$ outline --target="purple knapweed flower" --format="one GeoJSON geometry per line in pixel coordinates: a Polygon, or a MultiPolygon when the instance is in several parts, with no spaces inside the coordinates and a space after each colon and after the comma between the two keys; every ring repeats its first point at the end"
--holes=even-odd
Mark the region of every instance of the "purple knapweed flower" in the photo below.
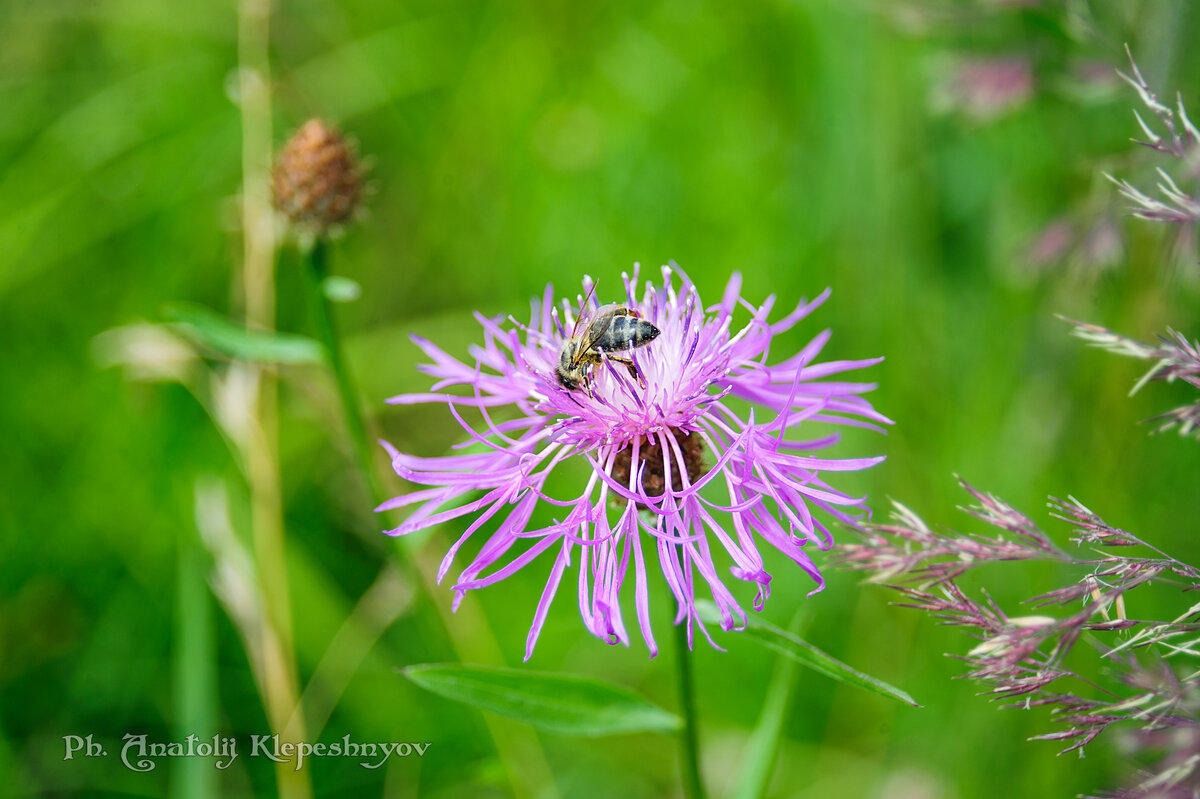
{"type": "Polygon", "coordinates": [[[476,452],[442,457],[414,457],[385,444],[397,475],[427,488],[388,501],[378,509],[419,506],[391,535],[402,535],[468,515],[474,517],[442,561],[437,578],[441,582],[465,541],[487,525],[491,536],[455,582],[455,607],[467,591],[502,581],[552,549],[553,564],[527,639],[526,660],[530,657],[565,571],[577,557],[579,606],[587,629],[610,643],[629,643],[619,596],[632,563],[635,605],[640,631],[653,657],[658,651],[651,628],[646,560],[654,551],[677,605],[676,624],[687,622],[689,644],[695,624],[713,642],[695,610],[697,582],[708,586],[727,631],[745,624],[745,614],[722,579],[713,556],[714,543],[729,555],[733,577],[756,585],[753,607],[761,610],[771,583],[758,547],[764,541],[796,562],[823,589],[823,578],[804,547],[831,548],[834,540],[813,509],[853,524],[852,511],[865,503],[825,484],[822,473],[865,469],[883,457],[831,460],[812,455],[837,441],[836,433],[804,441],[787,440],[784,434],[807,423],[824,422],[876,429],[889,421],[860,396],[875,385],[829,378],[882,360],[815,362],[831,331],[821,332],[797,354],[768,366],[770,343],[826,301],[828,290],[773,324],[767,322],[775,297],[755,308],[739,296],[741,276],[733,275],[719,303],[705,310],[695,286],[683,273],[664,266],[662,286],[648,284],[637,299],[637,269],[625,281],[624,305],[661,331],[649,344],[620,354],[632,358],[641,380],[605,356],[593,367],[591,392],[565,389],[554,376],[562,343],[575,329],[583,298],[556,308],[552,286],[533,301],[530,325],[475,314],[484,331],[484,345],[471,347],[474,364],[463,363],[424,339],[412,337],[433,363],[418,368],[437,379],[431,392],[390,398],[391,404],[445,403],[476,452]],[[589,468],[584,486],[564,499],[548,495],[547,478],[568,460],[584,461],[589,468]],[[548,523],[530,523],[542,503],[553,509],[548,523]],[[750,319],[735,332],[732,319],[740,307],[749,311],[750,319]],[[478,430],[460,412],[463,407],[478,409],[478,430]],[[504,421],[493,420],[493,409],[509,408],[504,421]],[[443,393],[456,385],[471,393],[443,393]]]}

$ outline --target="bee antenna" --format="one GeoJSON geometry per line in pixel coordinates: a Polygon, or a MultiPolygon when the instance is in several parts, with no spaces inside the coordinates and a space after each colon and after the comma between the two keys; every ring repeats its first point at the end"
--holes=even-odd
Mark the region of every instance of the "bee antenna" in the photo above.
{"type": "Polygon", "coordinates": [[[584,311],[588,304],[593,299],[596,285],[596,282],[587,277],[587,282],[590,283],[587,294],[581,303],[579,311],[576,317],[571,336],[573,339],[577,334],[579,325],[584,315],[584,311]]]}

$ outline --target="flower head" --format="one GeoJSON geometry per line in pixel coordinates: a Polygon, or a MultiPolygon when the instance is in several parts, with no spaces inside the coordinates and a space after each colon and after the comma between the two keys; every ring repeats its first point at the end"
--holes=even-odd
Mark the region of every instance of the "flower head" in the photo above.
{"type": "Polygon", "coordinates": [[[350,220],[358,208],[363,194],[363,171],[354,150],[337,128],[315,117],[307,121],[296,131],[279,152],[272,174],[272,193],[275,206],[294,225],[307,235],[322,235],[350,220]]]}
{"type": "Polygon", "coordinates": [[[695,286],[683,273],[664,266],[662,285],[647,284],[639,300],[637,272],[625,278],[624,314],[652,324],[660,333],[647,344],[618,353],[600,353],[586,389],[567,390],[555,375],[564,341],[586,328],[596,304],[580,297],[557,308],[552,287],[534,301],[529,325],[476,315],[484,334],[484,345],[472,348],[473,364],[462,363],[423,338],[413,338],[433,363],[419,367],[437,380],[431,393],[394,396],[391,404],[443,403],[466,432],[473,453],[427,458],[406,455],[387,445],[397,475],[427,488],[387,501],[379,510],[417,505],[405,522],[388,533],[400,536],[465,515],[474,517],[440,564],[440,582],[465,542],[486,526],[491,536],[455,581],[456,604],[466,592],[504,580],[550,549],[553,563],[527,639],[526,660],[531,655],[552,601],[573,558],[578,560],[580,610],[588,630],[610,643],[629,643],[622,611],[622,588],[632,568],[633,600],[640,631],[653,657],[657,650],[650,622],[647,562],[655,554],[677,606],[675,622],[709,634],[695,612],[696,591],[705,586],[720,610],[723,630],[744,626],[745,614],[719,572],[713,551],[719,546],[732,561],[732,577],[755,585],[754,607],[761,610],[771,586],[759,548],[764,541],[796,562],[822,589],[824,580],[805,547],[830,548],[834,540],[814,510],[848,523],[864,502],[827,485],[822,473],[866,469],[883,458],[832,460],[813,456],[837,440],[836,434],[796,442],[784,434],[807,423],[825,422],[877,429],[888,421],[860,396],[875,384],[839,380],[835,376],[882,360],[815,362],[831,332],[822,332],[798,353],[772,366],[767,363],[772,340],[824,303],[829,290],[772,324],[773,296],[757,308],[740,299],[740,276],[731,278],[719,303],[705,310],[695,286]],[[569,459],[588,465],[586,483],[565,498],[549,495],[547,478],[569,459]],[[553,508],[554,520],[539,526],[531,521],[542,504],[553,508]],[[745,325],[735,331],[733,317],[742,307],[751,313],[745,325]],[[482,421],[472,426],[460,411],[465,407],[477,409],[482,421]],[[454,385],[468,388],[469,395],[445,393],[454,385]],[[493,417],[498,408],[511,409],[503,422],[493,417]]]}

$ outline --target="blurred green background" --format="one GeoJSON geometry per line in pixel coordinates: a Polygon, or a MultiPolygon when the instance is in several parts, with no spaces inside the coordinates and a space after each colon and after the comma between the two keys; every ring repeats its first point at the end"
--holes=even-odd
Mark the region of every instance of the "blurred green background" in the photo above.
{"type": "MultiPolygon", "coordinates": [[[[736,269],[752,302],[775,292],[782,307],[832,286],[832,300],[775,348],[780,358],[829,325],[828,358],[886,356],[872,401],[898,423],[887,435],[849,433],[840,454],[887,453],[886,464],[835,484],[868,493],[880,519],[894,497],[935,523],[971,529],[953,473],[1042,519],[1046,495],[1069,495],[1190,562],[1200,561],[1200,450],[1194,440],[1149,435],[1137,422],[1189,399],[1184,387],[1159,385],[1125,396],[1146,365],[1085,348],[1053,314],[1085,318],[1147,341],[1169,326],[1200,335],[1196,254],[1171,231],[1129,218],[1102,170],[1152,187],[1154,166],[1176,167],[1130,144],[1136,95],[1113,78],[1128,41],[1154,88],[1200,107],[1200,15],[1184,0],[1113,3],[628,2],[597,4],[297,0],[268,7],[272,142],[313,114],[339,122],[371,162],[369,212],[333,247],[333,270],[362,284],[362,298],[337,310],[374,427],[402,450],[439,455],[459,434],[442,408],[385,408],[384,397],[426,387],[407,333],[415,330],[461,356],[479,334],[470,312],[523,314],[548,281],[573,293],[586,273],[612,289],[636,260],[647,277],[674,258],[712,301],[736,269]]],[[[12,794],[271,796],[276,779],[266,760],[243,757],[219,774],[205,762],[165,759],[152,773],[131,773],[112,757],[63,761],[63,735],[93,733],[113,754],[127,731],[157,739],[270,732],[241,636],[204,581],[210,559],[196,532],[196,481],[209,476],[231,487],[234,520],[244,537],[245,485],[224,441],[192,394],[178,384],[131,381],[95,337],[114,327],[161,321],[167,302],[196,301],[239,317],[244,69],[254,68],[253,7],[234,4],[103,0],[91,3],[7,1],[0,8],[0,332],[4,347],[0,600],[0,772],[12,794]]],[[[771,797],[1065,797],[1113,785],[1129,767],[1110,741],[1097,741],[1083,760],[1024,739],[1053,728],[1044,711],[1001,711],[955,677],[969,639],[889,603],[888,592],[830,570],[828,590],[808,601],[812,642],[915,695],[920,711],[801,672],[771,797]]],[[[351,610],[398,547],[383,537],[344,443],[331,381],[312,366],[280,369],[280,467],[299,674],[313,674],[351,610]]],[[[478,712],[420,692],[393,671],[404,664],[453,658],[421,605],[392,622],[386,601],[372,612],[389,622],[361,665],[348,655],[349,681],[319,739],[433,742],[428,754],[369,770],[327,757],[311,763],[315,795],[504,796],[510,790],[478,712]]],[[[537,795],[654,797],[678,795],[674,742],[646,735],[583,741],[538,735],[555,787],[537,795]]],[[[772,657],[724,635],[727,653],[697,648],[705,768],[715,797],[725,795],[766,692],[772,657]]],[[[672,656],[607,646],[586,634],[564,587],[530,667],[602,676],[675,707],[672,656]]],[[[482,606],[508,663],[517,664],[549,560],[482,594],[482,606]]],[[[984,573],[990,592],[1006,607],[1078,575],[1000,565],[984,573]]],[[[297,256],[285,249],[277,271],[279,329],[309,332],[297,256]]],[[[786,625],[810,584],[777,558],[768,618],[786,625]]],[[[1133,614],[1158,618],[1186,606],[1169,593],[1133,614]]],[[[655,606],[660,642],[667,640],[664,590],[655,606]]],[[[427,543],[439,556],[459,523],[427,543]]]]}

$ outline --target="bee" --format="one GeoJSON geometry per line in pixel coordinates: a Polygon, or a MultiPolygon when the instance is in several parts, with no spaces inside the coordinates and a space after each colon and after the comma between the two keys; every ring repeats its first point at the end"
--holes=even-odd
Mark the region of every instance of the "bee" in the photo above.
{"type": "Polygon", "coordinates": [[[581,388],[592,397],[590,369],[601,363],[604,356],[614,362],[624,365],[641,386],[646,386],[631,358],[613,354],[624,352],[647,345],[660,335],[660,330],[642,317],[638,311],[614,302],[597,309],[588,319],[582,333],[578,333],[582,315],[577,319],[571,336],[564,340],[560,349],[556,377],[563,387],[571,391],[581,388]]]}

